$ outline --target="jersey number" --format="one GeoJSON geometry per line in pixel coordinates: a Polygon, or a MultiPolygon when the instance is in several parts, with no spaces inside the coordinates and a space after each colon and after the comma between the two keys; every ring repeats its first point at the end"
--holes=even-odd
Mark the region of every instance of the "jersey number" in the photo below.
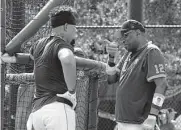
{"type": "Polygon", "coordinates": [[[156,72],[157,74],[160,73],[164,72],[164,68],[163,64],[158,64],[160,65],[155,65],[156,72]]]}

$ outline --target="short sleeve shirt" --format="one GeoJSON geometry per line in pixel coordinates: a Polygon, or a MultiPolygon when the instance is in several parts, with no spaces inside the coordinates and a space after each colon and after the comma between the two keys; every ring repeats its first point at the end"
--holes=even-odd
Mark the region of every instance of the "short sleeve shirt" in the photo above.
{"type": "Polygon", "coordinates": [[[164,58],[162,52],[158,49],[152,49],[148,54],[148,68],[147,77],[147,81],[149,82],[153,81],[153,79],[161,77],[166,77],[165,70],[165,65],[164,58]]]}
{"type": "MultiPolygon", "coordinates": [[[[164,77],[166,76],[165,71],[164,58],[161,52],[158,47],[150,43],[146,46],[146,47],[138,51],[129,58],[128,63],[126,66],[126,71],[121,74],[119,81],[119,85],[116,92],[116,104],[115,108],[116,120],[119,122],[127,123],[140,124],[146,119],[150,111],[153,96],[156,86],[154,82],[155,77],[156,78],[164,77]]],[[[127,58],[122,58],[125,59],[127,58]]],[[[121,65],[124,66],[126,65],[121,65]]]]}

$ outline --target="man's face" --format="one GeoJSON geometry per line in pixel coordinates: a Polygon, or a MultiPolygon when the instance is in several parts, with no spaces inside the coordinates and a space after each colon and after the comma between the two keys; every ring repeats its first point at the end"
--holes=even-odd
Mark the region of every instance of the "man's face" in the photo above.
{"type": "Polygon", "coordinates": [[[70,42],[71,45],[73,42],[73,40],[75,40],[77,36],[77,30],[75,25],[65,24],[67,25],[64,25],[62,29],[65,37],[66,38],[68,42],[70,42]],[[72,43],[71,44],[71,42],[72,42],[72,43]]]}
{"type": "Polygon", "coordinates": [[[128,51],[132,52],[136,51],[139,45],[137,34],[136,30],[129,30],[131,31],[123,32],[118,33],[120,34],[115,34],[116,36],[117,42],[119,42],[119,44],[124,46],[128,51]]]}
{"type": "Polygon", "coordinates": [[[123,43],[125,47],[128,51],[132,52],[136,51],[139,45],[137,34],[136,30],[131,30],[125,33],[121,33],[123,39],[123,43]]]}
{"type": "Polygon", "coordinates": [[[67,27],[67,31],[70,38],[75,39],[76,39],[77,35],[77,30],[75,25],[70,25],[70,23],[67,27]]]}

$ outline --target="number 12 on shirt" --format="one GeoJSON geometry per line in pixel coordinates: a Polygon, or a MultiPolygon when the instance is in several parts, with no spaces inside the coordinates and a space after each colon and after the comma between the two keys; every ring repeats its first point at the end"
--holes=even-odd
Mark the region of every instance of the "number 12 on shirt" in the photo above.
{"type": "Polygon", "coordinates": [[[156,70],[157,75],[158,73],[162,73],[165,72],[164,69],[164,65],[162,64],[157,64],[159,65],[154,65],[154,66],[156,70]]]}

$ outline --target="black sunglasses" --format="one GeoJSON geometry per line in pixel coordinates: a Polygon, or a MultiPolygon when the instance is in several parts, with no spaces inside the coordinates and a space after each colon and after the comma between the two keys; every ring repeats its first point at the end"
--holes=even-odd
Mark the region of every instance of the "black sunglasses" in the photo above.
{"type": "Polygon", "coordinates": [[[123,33],[125,32],[121,32],[121,34],[123,38],[127,38],[128,36],[133,30],[130,30],[130,31],[123,33]]]}

